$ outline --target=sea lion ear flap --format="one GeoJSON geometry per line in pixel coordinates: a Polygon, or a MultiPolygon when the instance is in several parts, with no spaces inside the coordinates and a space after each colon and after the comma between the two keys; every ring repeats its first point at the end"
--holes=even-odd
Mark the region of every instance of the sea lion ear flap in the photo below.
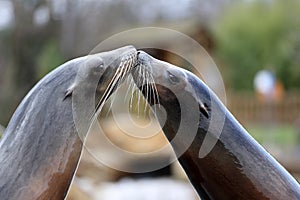
{"type": "MultiPolygon", "coordinates": [[[[199,112],[204,115],[208,120],[209,118],[209,113],[210,109],[208,105],[206,104],[208,103],[203,103],[201,99],[197,95],[195,92],[190,92],[197,104],[198,104],[199,112]]],[[[188,91],[193,91],[189,89],[189,87],[186,87],[185,90],[188,91]]],[[[192,85],[191,87],[193,87],[192,85]]]]}
{"type": "Polygon", "coordinates": [[[200,102],[199,103],[199,109],[200,113],[202,113],[208,120],[209,118],[209,109],[207,105],[207,104],[200,102]]]}
{"type": "Polygon", "coordinates": [[[73,91],[75,86],[75,84],[72,84],[67,90],[65,96],[63,100],[64,100],[68,97],[72,96],[73,91]]]}

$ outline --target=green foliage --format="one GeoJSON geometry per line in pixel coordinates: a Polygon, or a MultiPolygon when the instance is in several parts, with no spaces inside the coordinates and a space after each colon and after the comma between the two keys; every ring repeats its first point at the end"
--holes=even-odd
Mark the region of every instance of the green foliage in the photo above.
{"type": "Polygon", "coordinates": [[[51,71],[52,70],[64,62],[63,55],[62,57],[61,53],[59,49],[59,46],[57,42],[52,40],[49,40],[44,47],[43,50],[37,59],[38,67],[37,71],[39,79],[40,78],[41,78],[51,71]]]}
{"type": "Polygon", "coordinates": [[[265,69],[270,69],[274,71],[279,79],[283,82],[286,88],[300,88],[300,50],[300,19],[298,15],[300,12],[300,1],[278,1],[269,2],[256,1],[236,5],[225,13],[224,17],[217,23],[213,30],[217,45],[216,54],[224,64],[228,70],[229,79],[233,88],[237,90],[248,90],[252,89],[254,75],[258,70],[265,69]]]}
{"type": "Polygon", "coordinates": [[[275,126],[266,128],[266,126],[251,124],[253,125],[248,125],[247,129],[248,129],[249,133],[261,144],[265,142],[271,142],[278,146],[295,146],[299,144],[299,135],[296,131],[294,127],[286,125],[278,124],[275,126]]]}

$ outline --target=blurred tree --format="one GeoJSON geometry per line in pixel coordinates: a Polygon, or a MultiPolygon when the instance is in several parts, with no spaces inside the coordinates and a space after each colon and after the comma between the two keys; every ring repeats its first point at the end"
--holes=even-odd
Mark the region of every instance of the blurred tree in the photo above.
{"type": "Polygon", "coordinates": [[[6,126],[11,116],[19,102],[38,80],[43,75],[62,62],[59,49],[60,25],[60,21],[56,19],[55,12],[53,8],[53,2],[57,0],[28,0],[24,1],[20,0],[11,0],[9,5],[12,7],[12,11],[13,19],[10,25],[6,27],[2,27],[0,31],[0,85],[0,123],[6,126]]]}
{"type": "Polygon", "coordinates": [[[62,15],[61,47],[64,55],[68,59],[88,54],[100,42],[110,36],[123,30],[126,30],[134,24],[138,22],[138,18],[134,17],[130,9],[133,3],[128,0],[108,1],[93,1],[67,0],[65,11],[62,15]]]}
{"type": "Polygon", "coordinates": [[[35,84],[38,79],[36,58],[40,53],[49,39],[56,36],[58,32],[58,27],[55,21],[50,17],[48,21],[44,22],[47,24],[40,25],[35,23],[34,19],[37,12],[41,7],[45,7],[50,11],[50,5],[48,1],[44,0],[31,0],[25,1],[17,0],[13,0],[14,14],[14,18],[13,35],[12,33],[13,41],[12,47],[13,51],[14,71],[15,88],[19,90],[22,97],[26,91],[27,91],[35,84]]]}
{"type": "MultiPolygon", "coordinates": [[[[103,1],[91,0],[87,1],[83,0],[8,0],[12,14],[11,24],[8,28],[0,30],[0,123],[6,125],[10,118],[16,107],[24,96],[40,78],[67,59],[71,59],[80,56],[88,54],[97,44],[113,34],[135,27],[146,26],[162,26],[168,28],[175,28],[172,24],[177,23],[180,31],[181,22],[197,20],[202,23],[210,21],[219,15],[220,11],[229,0],[213,0],[209,1],[203,0],[150,1],[144,0],[139,1],[133,0],[109,0],[103,1]]],[[[1,17],[6,16],[1,13],[1,17]]]]}
{"type": "Polygon", "coordinates": [[[55,40],[48,40],[41,52],[39,56],[37,58],[37,66],[39,66],[37,69],[37,78],[40,79],[52,70],[63,63],[64,59],[60,52],[58,42],[55,40]]]}
{"type": "Polygon", "coordinates": [[[214,33],[216,40],[216,54],[222,60],[226,66],[227,73],[231,82],[231,88],[238,90],[250,90],[253,86],[253,79],[256,72],[261,69],[266,68],[273,70],[277,76],[284,84],[285,88],[289,89],[296,88],[300,88],[300,50],[300,19],[298,15],[300,12],[300,2],[295,0],[279,1],[258,1],[246,2],[235,6],[228,10],[222,19],[218,22],[214,28],[214,33]]]}

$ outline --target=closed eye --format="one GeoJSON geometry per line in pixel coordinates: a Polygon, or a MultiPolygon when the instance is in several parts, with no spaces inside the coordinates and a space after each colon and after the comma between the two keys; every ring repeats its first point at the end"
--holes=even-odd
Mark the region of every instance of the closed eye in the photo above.
{"type": "Polygon", "coordinates": [[[178,77],[175,76],[175,75],[168,71],[168,76],[169,80],[173,83],[178,83],[179,81],[178,77]]]}

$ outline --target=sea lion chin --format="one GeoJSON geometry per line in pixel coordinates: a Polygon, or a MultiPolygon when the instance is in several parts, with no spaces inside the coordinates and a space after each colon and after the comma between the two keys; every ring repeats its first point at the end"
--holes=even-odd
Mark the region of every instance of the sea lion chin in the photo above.
{"type": "MultiPolygon", "coordinates": [[[[139,52],[137,61],[138,65],[132,73],[135,82],[147,100],[151,105],[158,104],[164,108],[167,114],[166,121],[161,125],[165,135],[171,143],[175,153],[179,157],[178,159],[192,184],[201,198],[202,199],[300,199],[300,186],[294,178],[260,145],[256,142],[227,109],[210,89],[197,77],[193,74],[185,70],[165,62],[156,59],[144,52],[139,52]],[[185,152],[179,153],[181,145],[189,144],[186,140],[191,138],[193,135],[193,139],[185,152]],[[186,123],[189,125],[181,131],[180,139],[175,142],[171,141],[178,135],[178,130],[186,123]],[[201,152],[201,147],[207,145],[209,150],[204,155],[206,156],[200,156],[201,152]],[[207,143],[206,141],[216,141],[212,143],[207,143]],[[209,144],[214,144],[210,150],[209,144]],[[143,73],[137,73],[140,71],[146,71],[143,73]],[[195,133],[193,127],[197,127],[195,133]],[[142,77],[141,74],[147,74],[142,77]]],[[[161,113],[157,110],[154,110],[159,121],[161,113]]]]}
{"type": "Polygon", "coordinates": [[[90,96],[94,95],[94,102],[101,102],[96,105],[90,105],[93,109],[85,115],[91,116],[101,109],[101,106],[110,95],[124,79],[133,67],[136,59],[136,50],[131,45],[114,50],[83,57],[72,60],[60,66],[46,76],[40,81],[36,85],[27,95],[22,101],[13,115],[0,143],[0,193],[1,199],[14,199],[18,200],[35,199],[64,199],[66,195],[79,161],[83,144],[83,140],[79,137],[73,113],[74,109],[73,105],[75,100],[80,103],[90,96]]]}

